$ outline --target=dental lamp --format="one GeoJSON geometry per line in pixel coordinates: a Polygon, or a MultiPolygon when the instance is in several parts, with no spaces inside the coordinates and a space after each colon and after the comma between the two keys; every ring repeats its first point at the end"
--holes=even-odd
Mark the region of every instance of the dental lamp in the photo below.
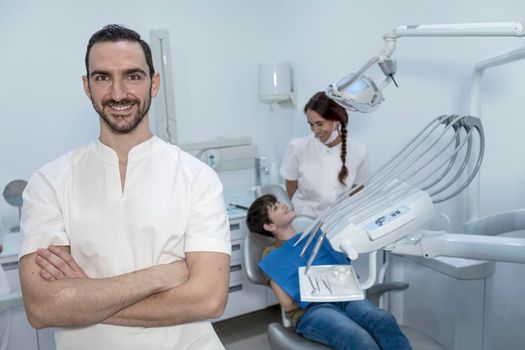
{"type": "Polygon", "coordinates": [[[396,47],[396,39],[402,37],[467,37],[512,36],[525,36],[525,31],[523,23],[508,22],[491,23],[449,24],[425,25],[405,25],[397,27],[384,35],[385,45],[379,55],[371,59],[358,71],[345,76],[327,87],[325,94],[348,110],[366,113],[374,111],[384,100],[382,91],[392,82],[397,86],[394,76],[397,69],[397,63],[391,57],[396,47]],[[385,77],[382,82],[377,83],[364,73],[376,64],[378,65],[385,77]]]}
{"type": "MultiPolygon", "coordinates": [[[[525,239],[492,237],[422,230],[422,226],[434,216],[433,204],[448,200],[467,188],[475,177],[481,165],[484,151],[484,134],[480,119],[470,116],[444,115],[435,119],[395,156],[380,169],[365,180],[362,186],[345,191],[305,230],[297,243],[307,238],[301,256],[311,244],[315,244],[306,266],[299,269],[301,295],[305,300],[318,301],[354,300],[365,298],[362,290],[372,286],[376,279],[376,256],[378,249],[389,250],[397,254],[431,257],[442,256],[525,263],[525,239]],[[320,247],[326,238],[334,249],[345,253],[354,261],[360,254],[369,253],[369,275],[367,280],[361,284],[353,270],[344,280],[339,280],[340,287],[338,295],[334,295],[332,286],[329,295],[307,287],[311,276],[322,279],[331,271],[329,266],[312,266],[320,247]]],[[[421,25],[401,26],[384,35],[385,46],[381,53],[366,63],[358,72],[348,75],[327,87],[326,94],[346,109],[367,113],[375,110],[384,99],[382,90],[393,81],[397,66],[391,58],[398,36],[525,36],[525,31],[522,23],[476,23],[472,24],[421,25]],[[377,63],[386,77],[378,85],[364,73],[377,63]]]]}

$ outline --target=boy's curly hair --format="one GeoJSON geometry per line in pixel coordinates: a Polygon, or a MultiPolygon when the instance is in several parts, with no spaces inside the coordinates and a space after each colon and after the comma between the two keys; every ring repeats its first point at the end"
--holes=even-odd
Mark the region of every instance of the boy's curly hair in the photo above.
{"type": "Polygon", "coordinates": [[[262,196],[258,198],[252,203],[247,212],[246,222],[248,229],[252,232],[267,236],[273,237],[272,233],[264,229],[264,224],[271,224],[272,222],[269,216],[269,210],[277,203],[277,199],[273,194],[268,194],[262,196]]]}

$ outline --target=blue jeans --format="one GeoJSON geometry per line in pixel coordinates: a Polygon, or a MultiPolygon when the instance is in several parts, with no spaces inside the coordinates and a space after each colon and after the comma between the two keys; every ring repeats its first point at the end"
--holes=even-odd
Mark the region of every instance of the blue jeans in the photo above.
{"type": "Polygon", "coordinates": [[[398,350],[411,349],[409,342],[400,329],[393,315],[379,308],[368,300],[364,299],[359,301],[324,303],[315,303],[310,306],[297,322],[296,332],[307,338],[332,347],[338,350],[393,349],[398,350]]]}

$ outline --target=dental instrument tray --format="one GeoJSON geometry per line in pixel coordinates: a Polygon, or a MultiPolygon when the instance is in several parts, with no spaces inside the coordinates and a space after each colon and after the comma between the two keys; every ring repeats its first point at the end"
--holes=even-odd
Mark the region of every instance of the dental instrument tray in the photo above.
{"type": "Polygon", "coordinates": [[[326,302],[349,301],[361,300],[365,298],[365,294],[359,282],[354,269],[351,265],[319,265],[315,266],[311,266],[307,274],[305,271],[305,266],[299,267],[299,281],[301,297],[301,301],[306,302],[326,302]]]}

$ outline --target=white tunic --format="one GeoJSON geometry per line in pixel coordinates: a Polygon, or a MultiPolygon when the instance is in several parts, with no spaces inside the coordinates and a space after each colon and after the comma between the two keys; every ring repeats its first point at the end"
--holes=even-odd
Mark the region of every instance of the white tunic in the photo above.
{"type": "MultiPolygon", "coordinates": [[[[22,240],[20,257],[51,245],[70,245],[72,255],[88,276],[95,278],[115,276],[159,264],[184,259],[186,251],[210,251],[230,254],[231,242],[221,184],[213,170],[199,160],[156,137],[136,146],[129,152],[125,186],[122,192],[117,154],[98,140],[71,152],[44,166],[33,175],[24,192],[24,204],[21,224],[22,240]]],[[[151,328],[127,327],[99,324],[87,327],[61,329],[56,332],[57,349],[95,349],[100,350],[131,349],[224,349],[208,320],[178,326],[151,328]]]]}
{"type": "Polygon", "coordinates": [[[347,188],[338,181],[338,174],[342,166],[341,155],[341,143],[331,148],[320,142],[315,136],[311,135],[306,137],[297,139],[291,141],[285,153],[279,173],[287,180],[298,180],[298,187],[292,199],[292,203],[297,214],[316,218],[336,199],[338,195],[355,184],[361,184],[369,174],[369,164],[366,149],[362,144],[348,138],[347,143],[346,164],[348,171],[348,175],[345,181],[347,188]]]}

